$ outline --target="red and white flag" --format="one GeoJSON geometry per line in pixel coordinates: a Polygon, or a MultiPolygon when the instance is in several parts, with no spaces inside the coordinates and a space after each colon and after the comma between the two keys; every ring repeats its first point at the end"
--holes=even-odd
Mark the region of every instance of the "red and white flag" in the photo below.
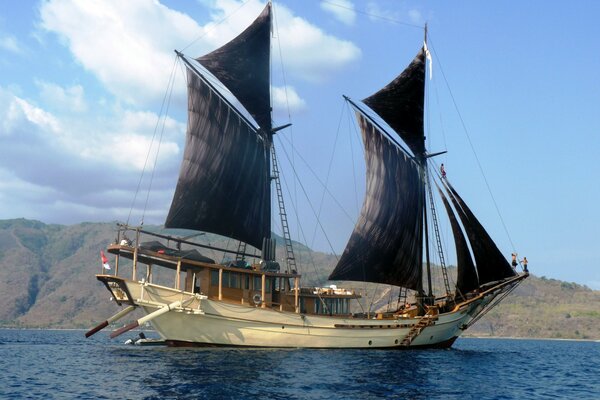
{"type": "Polygon", "coordinates": [[[104,269],[111,270],[111,268],[108,262],[108,260],[103,251],[101,249],[100,253],[101,257],[102,265],[104,269]]]}

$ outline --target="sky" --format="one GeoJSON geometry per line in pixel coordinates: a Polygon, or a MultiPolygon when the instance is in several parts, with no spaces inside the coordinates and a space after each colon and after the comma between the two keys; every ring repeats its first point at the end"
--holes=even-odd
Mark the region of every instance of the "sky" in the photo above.
{"type": "MultiPolygon", "coordinates": [[[[272,65],[273,124],[293,123],[292,127],[276,134],[277,153],[286,178],[283,182],[292,237],[324,252],[342,252],[362,203],[364,171],[360,141],[351,112],[341,95],[361,100],[381,88],[403,70],[421,48],[426,21],[433,68],[428,78],[426,130],[428,150],[448,152],[434,160],[445,165],[449,178],[508,258],[513,250],[528,258],[532,273],[600,289],[599,225],[600,83],[600,3],[589,0],[572,2],[539,0],[502,2],[411,0],[291,0],[274,2],[272,65]]],[[[241,32],[261,11],[265,3],[257,0],[136,0],[118,0],[0,1],[0,219],[27,217],[49,223],[70,224],[82,222],[124,221],[162,224],[175,187],[185,139],[185,81],[180,64],[175,64],[174,48],[194,58],[215,49],[241,32]],[[175,78],[166,119],[158,124],[172,70],[175,78]]],[[[453,261],[448,223],[440,222],[443,240],[453,261]]]]}

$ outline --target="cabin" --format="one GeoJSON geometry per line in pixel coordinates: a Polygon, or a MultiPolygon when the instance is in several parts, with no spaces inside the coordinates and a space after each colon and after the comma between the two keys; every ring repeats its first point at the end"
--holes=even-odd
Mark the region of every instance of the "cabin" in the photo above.
{"type": "Polygon", "coordinates": [[[239,259],[222,264],[204,256],[196,249],[181,249],[181,245],[185,240],[138,230],[135,241],[118,237],[115,243],[108,246],[107,251],[116,255],[115,275],[119,276],[119,258],[132,260],[132,280],[137,281],[140,275],[145,273],[143,280],[152,284],[155,267],[163,267],[173,271],[172,288],[191,293],[198,293],[206,296],[210,300],[297,313],[348,317],[352,316],[350,301],[362,297],[354,291],[338,288],[334,285],[324,288],[300,288],[300,276],[296,271],[281,272],[278,262],[261,260],[252,263],[239,259]],[[148,241],[140,241],[140,233],[145,233],[175,242],[175,249],[156,240],[148,241]]]}

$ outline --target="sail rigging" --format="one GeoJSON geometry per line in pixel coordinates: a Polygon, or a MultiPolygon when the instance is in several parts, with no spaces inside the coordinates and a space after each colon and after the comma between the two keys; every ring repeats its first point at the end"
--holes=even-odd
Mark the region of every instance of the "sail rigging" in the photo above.
{"type": "MultiPolygon", "coordinates": [[[[426,150],[423,123],[426,62],[426,49],[424,45],[408,67],[382,89],[362,101],[391,127],[412,152],[414,157],[402,150],[391,136],[387,136],[381,126],[370,118],[368,113],[348,99],[354,106],[363,137],[367,174],[366,194],[361,213],[345,249],[329,280],[351,280],[384,283],[412,289],[423,295],[423,252],[427,255],[428,296],[432,297],[428,251],[425,185],[428,180],[426,171],[428,155],[426,150]]],[[[515,273],[483,227],[450,184],[444,179],[450,202],[439,189],[454,234],[457,257],[457,293],[467,293],[488,283],[513,277],[515,273]],[[458,220],[451,206],[450,200],[459,215],[458,220]],[[469,241],[465,239],[459,220],[463,226],[469,241]]]]}
{"type": "Polygon", "coordinates": [[[257,122],[259,129],[250,124],[210,85],[190,63],[186,63],[188,80],[188,123],[184,156],[175,193],[165,224],[166,228],[183,228],[211,232],[242,241],[260,249],[264,238],[269,238],[271,230],[270,209],[270,149],[271,145],[270,62],[271,5],[267,4],[260,16],[241,34],[217,50],[196,59],[232,93],[257,122]]]}
{"type": "Polygon", "coordinates": [[[445,182],[448,192],[462,223],[470,243],[476,265],[480,286],[488,283],[497,281],[508,278],[514,277],[516,273],[509,264],[487,232],[463,200],[449,182],[445,182]]]}

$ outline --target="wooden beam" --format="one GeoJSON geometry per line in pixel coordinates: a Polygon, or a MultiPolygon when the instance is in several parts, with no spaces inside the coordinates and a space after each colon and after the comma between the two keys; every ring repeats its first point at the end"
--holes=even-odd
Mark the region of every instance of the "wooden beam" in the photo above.
{"type": "Polygon", "coordinates": [[[266,275],[264,274],[262,274],[261,289],[261,300],[262,300],[261,304],[261,308],[266,308],[266,303],[265,299],[266,291],[266,275]]]}

